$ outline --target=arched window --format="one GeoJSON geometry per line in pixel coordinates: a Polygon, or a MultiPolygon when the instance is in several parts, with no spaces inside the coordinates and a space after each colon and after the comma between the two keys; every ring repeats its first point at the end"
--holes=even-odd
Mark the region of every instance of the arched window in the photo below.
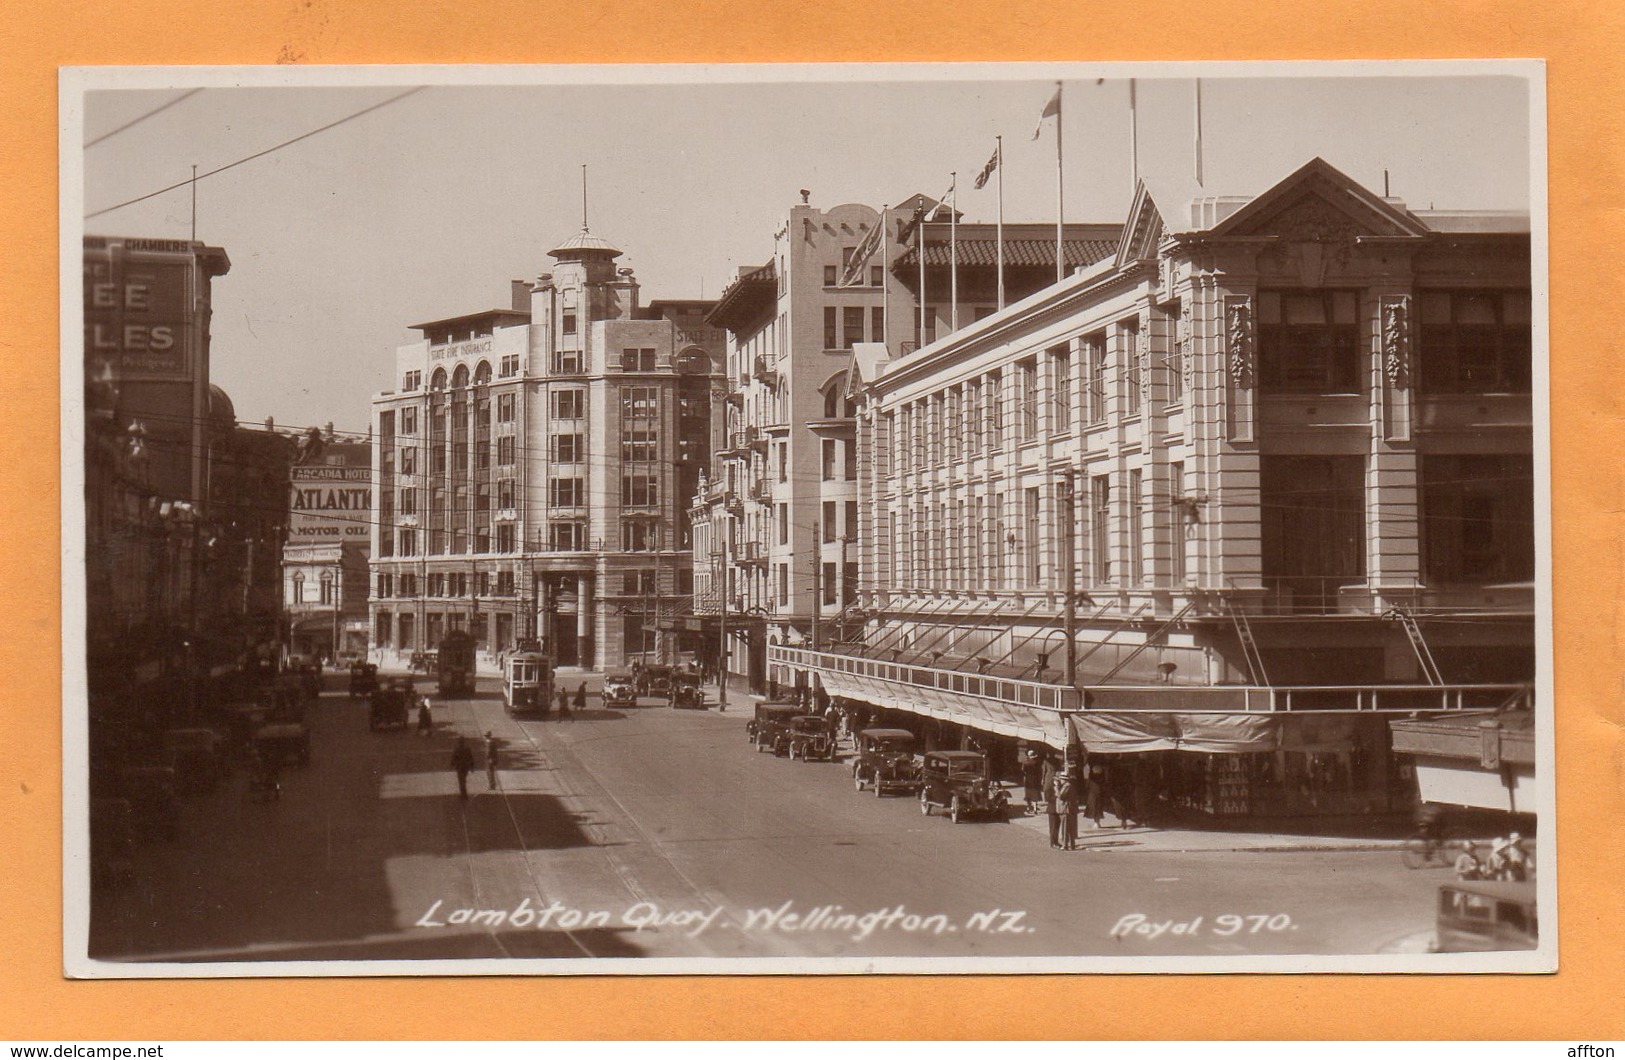
{"type": "Polygon", "coordinates": [[[482,360],[477,365],[474,375],[474,381],[475,385],[480,386],[488,385],[491,381],[492,373],[490,362],[482,360]]]}
{"type": "Polygon", "coordinates": [[[444,390],[447,385],[447,375],[444,368],[440,367],[435,370],[431,378],[431,389],[436,390],[444,390]]]}
{"type": "Polygon", "coordinates": [[[334,602],[334,578],[331,571],[323,571],[320,581],[320,603],[324,606],[332,606],[334,602]]]}
{"type": "Polygon", "coordinates": [[[847,375],[843,372],[827,382],[823,387],[824,401],[824,418],[829,419],[844,418],[850,416],[849,404],[846,398],[846,389],[847,375]]]}
{"type": "Polygon", "coordinates": [[[305,578],[302,573],[295,573],[292,578],[292,603],[299,604],[304,602],[304,588],[305,578]]]}
{"type": "Polygon", "coordinates": [[[458,364],[452,377],[452,386],[455,390],[468,387],[469,375],[466,365],[458,364]]]}

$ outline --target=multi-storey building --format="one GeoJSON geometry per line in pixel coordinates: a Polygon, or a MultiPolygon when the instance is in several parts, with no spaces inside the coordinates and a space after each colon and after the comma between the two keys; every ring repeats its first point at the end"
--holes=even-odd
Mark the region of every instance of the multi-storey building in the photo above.
{"type": "Polygon", "coordinates": [[[374,402],[375,480],[372,623],[374,648],[402,655],[433,649],[449,629],[469,628],[492,656],[533,637],[564,666],[620,666],[630,654],[674,651],[677,640],[658,628],[657,614],[672,614],[691,590],[684,491],[694,489],[712,429],[709,394],[720,366],[720,340],[703,323],[709,302],[669,301],[642,306],[632,270],[614,266],[622,251],[584,230],[550,252],[557,265],[535,283],[514,282],[512,307],[420,324],[424,339],[396,351],[398,389],[379,395],[374,402]]]}
{"type": "MultiPolygon", "coordinates": [[[[947,207],[919,194],[884,212],[856,203],[818,210],[803,195],[777,230],[772,258],[761,266],[742,268],[708,318],[729,333],[725,422],[710,470],[693,502],[695,607],[709,622],[706,656],[718,651],[717,629],[730,629],[729,669],[759,687],[765,681],[767,645],[841,639],[854,630],[859,548],[858,449],[848,384],[853,349],[871,343],[909,352],[938,334],[998,310],[993,225],[949,225],[947,207]],[[919,311],[922,284],[926,293],[924,314],[919,311]]],[[[1005,280],[1007,298],[1021,298],[1054,279],[1054,227],[1007,226],[1005,280]]],[[[1118,225],[1075,225],[1065,230],[1065,254],[1073,266],[1097,261],[1115,249],[1118,225]]]]}
{"type": "Polygon", "coordinates": [[[1411,210],[1362,188],[1318,158],[1261,195],[1237,200],[1140,186],[1114,256],[904,357],[859,350],[861,508],[871,531],[861,543],[862,646],[770,649],[773,674],[917,723],[932,742],[982,741],[1009,760],[1016,738],[1081,748],[1152,773],[1168,797],[1221,813],[1367,809],[1410,795],[1382,714],[1501,705],[1519,699],[1535,675],[1530,246],[1527,216],[1411,210]]]}
{"type": "Polygon", "coordinates": [[[289,524],[283,551],[283,596],[288,617],[288,650],[312,658],[335,658],[342,653],[359,655],[367,651],[370,520],[372,506],[372,445],[366,441],[336,441],[330,423],[325,436],[313,428],[305,436],[297,461],[290,468],[289,524]]]}

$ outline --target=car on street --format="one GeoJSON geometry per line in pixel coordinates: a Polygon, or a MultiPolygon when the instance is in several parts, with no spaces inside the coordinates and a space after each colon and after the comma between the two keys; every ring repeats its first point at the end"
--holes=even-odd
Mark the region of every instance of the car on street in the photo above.
{"type": "Polygon", "coordinates": [[[670,665],[638,662],[633,665],[634,681],[639,695],[645,696],[668,697],[672,688],[673,669],[670,665]]]}
{"type": "Polygon", "coordinates": [[[878,798],[890,791],[913,793],[919,789],[921,781],[918,761],[915,755],[915,736],[907,730],[896,728],[875,728],[859,731],[856,743],[856,754],[852,766],[855,788],[860,792],[870,786],[878,798]]]}
{"type": "Polygon", "coordinates": [[[637,692],[632,675],[624,672],[612,672],[606,675],[602,693],[603,702],[606,708],[625,707],[633,707],[637,705],[637,692]]]}
{"type": "Polygon", "coordinates": [[[1003,821],[1007,818],[1008,796],[1004,790],[993,783],[989,775],[989,765],[986,755],[978,750],[929,751],[922,760],[919,800],[922,814],[929,816],[938,805],[945,809],[953,822],[958,823],[973,815],[1003,821]]]}
{"type": "Polygon", "coordinates": [[[767,701],[756,704],[753,718],[747,723],[746,734],[758,751],[771,750],[778,756],[788,752],[788,737],[791,720],[804,712],[800,703],[767,701]]]}
{"type": "Polygon", "coordinates": [[[830,761],[834,759],[835,737],[833,725],[829,718],[819,715],[800,715],[791,719],[788,737],[788,753],[790,757],[808,761],[815,759],[830,761]]]}
{"type": "Polygon", "coordinates": [[[680,670],[673,673],[671,679],[670,704],[673,709],[706,709],[705,700],[700,675],[695,671],[680,670]]]}
{"type": "Polygon", "coordinates": [[[1538,947],[1538,926],[1535,885],[1531,882],[1477,881],[1459,880],[1443,884],[1439,887],[1434,948],[1436,952],[1479,952],[1534,949],[1538,947]]]}
{"type": "Polygon", "coordinates": [[[310,764],[310,730],[302,723],[275,723],[263,726],[254,733],[254,746],[262,761],[279,765],[291,761],[302,768],[310,764]]]}
{"type": "Polygon", "coordinates": [[[376,692],[378,687],[378,668],[376,664],[357,662],[349,666],[349,676],[348,695],[353,698],[362,698],[370,696],[376,692]]]}

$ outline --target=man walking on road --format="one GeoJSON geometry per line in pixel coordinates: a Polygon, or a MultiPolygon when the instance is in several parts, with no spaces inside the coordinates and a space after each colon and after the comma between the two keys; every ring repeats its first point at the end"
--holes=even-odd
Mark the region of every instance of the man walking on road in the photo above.
{"type": "Polygon", "coordinates": [[[458,781],[460,796],[465,802],[468,798],[467,779],[474,766],[473,754],[467,743],[467,737],[459,737],[458,742],[452,754],[452,767],[456,773],[458,781]]]}
{"type": "Polygon", "coordinates": [[[557,689],[557,707],[560,721],[572,720],[569,694],[562,686],[557,689]]]}
{"type": "Polygon", "coordinates": [[[585,711],[587,703],[587,687],[585,681],[578,685],[574,698],[574,707],[576,711],[581,712],[585,711]]]}
{"type": "Polygon", "coordinates": [[[487,731],[484,738],[486,770],[488,781],[488,790],[495,790],[497,783],[498,746],[492,731],[487,731]]]}

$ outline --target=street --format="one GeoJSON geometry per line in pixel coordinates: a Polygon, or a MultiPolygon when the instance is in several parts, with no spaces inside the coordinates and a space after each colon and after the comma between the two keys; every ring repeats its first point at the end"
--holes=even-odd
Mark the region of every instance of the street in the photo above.
{"type": "Polygon", "coordinates": [[[132,879],[93,890],[90,955],[103,960],[245,961],[583,957],[927,957],[1073,955],[1361,954],[1383,951],[1430,928],[1435,890],[1446,870],[1408,871],[1391,849],[1164,849],[1154,836],[1085,827],[1083,852],[1049,850],[1040,819],[952,824],[939,814],[923,818],[915,798],[855,793],[846,761],[800,763],[757,752],[744,738],[748,709],[675,711],[650,698],[634,709],[604,710],[595,694],[573,721],[508,718],[489,678],[477,698],[435,703],[433,735],[368,729],[366,702],[345,697],[332,677],[311,714],[313,757],[308,769],[285,771],[280,802],[256,801],[239,772],[214,793],[183,802],[181,839],[141,847],[132,879]],[[476,764],[464,802],[449,763],[457,735],[469,736],[476,764]],[[497,787],[488,788],[482,744],[488,730],[500,741],[497,787]]]}

